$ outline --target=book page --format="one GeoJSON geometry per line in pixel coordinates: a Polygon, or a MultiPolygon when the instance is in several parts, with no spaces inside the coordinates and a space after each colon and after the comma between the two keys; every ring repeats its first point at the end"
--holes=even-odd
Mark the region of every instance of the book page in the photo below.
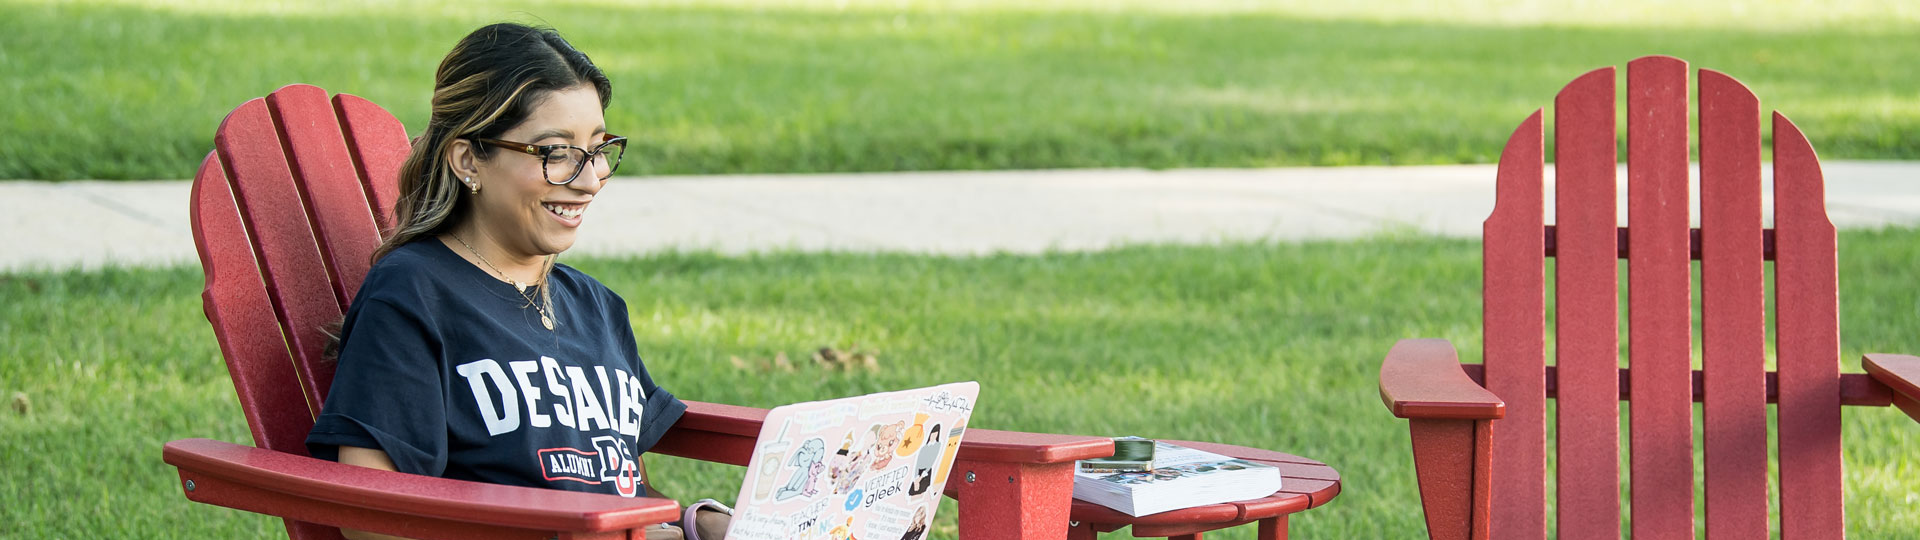
{"type": "Polygon", "coordinates": [[[1227,461],[1233,459],[1227,456],[1155,441],[1155,449],[1154,464],[1157,469],[1198,463],[1227,461]]]}

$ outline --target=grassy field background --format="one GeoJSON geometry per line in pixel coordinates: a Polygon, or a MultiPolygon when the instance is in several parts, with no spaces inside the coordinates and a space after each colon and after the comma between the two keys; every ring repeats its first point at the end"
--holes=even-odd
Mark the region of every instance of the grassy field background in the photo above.
{"type": "MultiPolygon", "coordinates": [[[[1396,339],[1437,336],[1453,340],[1466,360],[1480,358],[1479,247],[1474,241],[1383,236],[1355,242],[1126,248],[1097,253],[954,258],[889,255],[776,254],[742,257],[692,253],[572,261],[627,298],[640,348],[657,380],[688,399],[760,406],[960,380],[981,381],[980,428],[1197,439],[1279,449],[1324,460],[1342,471],[1346,490],[1330,504],[1292,519],[1295,532],[1312,538],[1415,538],[1423,532],[1404,422],[1391,417],[1377,400],[1378,361],[1396,339]],[[877,352],[879,371],[840,372],[806,365],[809,353],[824,345],[877,352]],[[792,373],[735,368],[732,357],[760,363],[782,352],[803,364],[792,373]]],[[[0,395],[27,406],[0,409],[0,538],[262,538],[278,535],[278,520],[187,502],[158,454],[164,441],[188,436],[249,441],[213,336],[200,311],[198,268],[173,268],[0,275],[0,395]]],[[[1841,237],[1843,364],[1856,373],[1861,352],[1920,352],[1920,287],[1912,278],[1912,263],[1920,258],[1920,229],[1844,232],[1841,237]]],[[[1920,428],[1891,408],[1849,408],[1844,427],[1849,538],[1905,538],[1920,532],[1914,479],[1920,478],[1920,428]]],[[[680,497],[732,497],[741,469],[665,457],[650,460],[659,485],[680,497]]],[[[953,510],[936,531],[951,539],[953,510]]],[[[1219,537],[1249,538],[1248,529],[1219,537]]]]}
{"type": "Polygon", "coordinates": [[[1828,159],[1920,159],[1920,69],[1920,5],[1901,0],[1771,1],[1729,3],[1492,1],[1484,0],[1341,2],[1200,0],[1177,2],[1072,0],[1036,6],[1012,0],[956,1],[806,0],[506,2],[255,2],[236,0],[0,0],[0,174],[1,179],[137,179],[190,177],[207,150],[220,119],[241,102],[297,81],[364,96],[387,107],[416,132],[425,123],[433,69],[455,41],[479,24],[507,20],[554,25],[609,72],[616,89],[608,127],[636,141],[627,172],[649,174],[1104,167],[1213,167],[1491,162],[1512,127],[1579,73],[1649,54],[1670,54],[1735,75],[1799,122],[1828,159]]]}
{"type": "MultiPolygon", "coordinates": [[[[552,24],[609,71],[617,89],[608,127],[636,140],[623,174],[672,174],[1080,167],[1210,167],[1491,162],[1513,126],[1579,73],[1649,54],[1671,54],[1736,76],[1797,121],[1828,159],[1920,159],[1920,52],[1920,4],[1902,1],[1696,3],[1460,0],[1387,2],[1067,0],[1036,7],[1012,0],[900,1],[867,0],[294,2],[225,0],[0,1],[0,179],[148,179],[192,176],[222,116],[243,101],[297,81],[364,96],[391,109],[408,127],[424,125],[433,68],[452,43],[477,25],[503,20],[552,24]]],[[[1355,242],[1132,247],[1096,253],[966,258],[872,255],[666,253],[630,259],[569,259],[628,298],[642,352],[661,381],[688,399],[759,406],[967,379],[983,382],[982,428],[1197,439],[1279,449],[1326,460],[1345,475],[1345,494],[1292,522],[1303,537],[1413,538],[1423,531],[1404,426],[1377,403],[1377,362],[1399,337],[1448,337],[1468,360],[1480,356],[1478,245],[1470,241],[1384,236],[1355,242]],[[840,372],[803,365],[792,373],[736,368],[730,359],[804,358],[821,346],[877,352],[879,371],[840,372]]],[[[249,441],[219,354],[200,307],[197,267],[0,274],[0,537],[248,538],[280,535],[278,520],[185,502],[158,453],[164,441],[190,436],[249,441]]],[[[1863,351],[1918,353],[1920,230],[1848,231],[1841,236],[1843,362],[1854,372],[1863,351]]],[[[1920,428],[1892,409],[1850,409],[1845,419],[1849,537],[1898,538],[1920,536],[1920,428]]],[[[662,487],[682,497],[731,497],[739,469],[662,457],[652,463],[662,487]]],[[[936,536],[951,539],[954,512],[946,510],[936,536]]]]}

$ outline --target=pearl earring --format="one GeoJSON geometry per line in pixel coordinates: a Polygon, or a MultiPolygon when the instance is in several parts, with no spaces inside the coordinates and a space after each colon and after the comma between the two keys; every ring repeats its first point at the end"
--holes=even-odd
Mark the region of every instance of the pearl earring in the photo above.
{"type": "Polygon", "coordinates": [[[464,179],[464,183],[466,183],[469,188],[471,194],[477,195],[480,190],[479,186],[473,181],[472,177],[468,177],[464,179]]]}

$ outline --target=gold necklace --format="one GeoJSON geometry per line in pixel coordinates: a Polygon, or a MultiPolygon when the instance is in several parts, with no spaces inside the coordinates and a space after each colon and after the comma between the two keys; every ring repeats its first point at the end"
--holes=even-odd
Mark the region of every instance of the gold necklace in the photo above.
{"type": "Polygon", "coordinates": [[[456,234],[448,233],[465,247],[486,266],[515,287],[517,292],[541,315],[541,321],[544,327],[550,331],[554,330],[554,322],[548,310],[550,306],[550,292],[542,288],[542,298],[548,303],[548,307],[542,307],[541,302],[537,302],[525,291],[529,285],[515,280],[499,269],[483,256],[472,246],[456,234]]]}

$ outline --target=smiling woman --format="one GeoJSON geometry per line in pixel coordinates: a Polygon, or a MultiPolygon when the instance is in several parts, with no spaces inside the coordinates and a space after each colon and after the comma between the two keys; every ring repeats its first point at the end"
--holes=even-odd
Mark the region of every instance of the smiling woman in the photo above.
{"type": "MultiPolygon", "coordinates": [[[[612,85],[591,61],[553,30],[498,23],[472,32],[449,53],[437,71],[432,120],[400,170],[395,231],[375,252],[375,261],[342,322],[334,384],[306,442],[314,456],[349,464],[439,477],[627,496],[660,496],[647,485],[640,457],[684,413],[686,406],[655,383],[639,357],[624,300],[591,277],[553,259],[571,247],[588,209],[620,163],[626,139],[608,134],[604,113],[612,85]]],[[[683,520],[692,539],[723,537],[728,517],[696,503],[683,520]]],[[[648,531],[648,538],[680,538],[678,526],[648,531]]],[[[352,538],[378,537],[361,531],[343,531],[352,538]]]]}

